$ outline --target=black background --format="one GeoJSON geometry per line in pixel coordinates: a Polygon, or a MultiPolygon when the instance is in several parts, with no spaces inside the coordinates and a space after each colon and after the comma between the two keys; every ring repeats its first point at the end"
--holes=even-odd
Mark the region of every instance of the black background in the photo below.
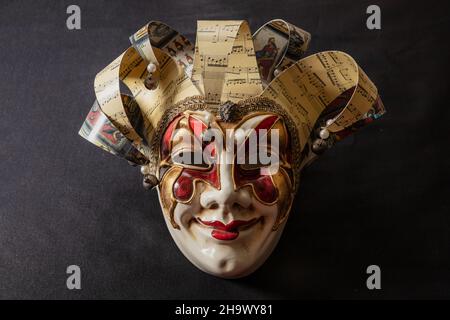
{"type": "Polygon", "coordinates": [[[329,0],[223,1],[144,1],[1,1],[0,12],[0,105],[0,298],[150,298],[154,299],[185,298],[450,298],[450,205],[448,141],[449,54],[448,47],[449,14],[444,1],[424,1],[418,5],[410,1],[333,1],[329,0]],[[388,112],[384,117],[331,150],[304,172],[299,194],[280,243],[270,258],[257,272],[242,280],[223,280],[204,274],[188,262],[177,249],[164,224],[156,193],[142,190],[139,170],[106,153],[79,137],[77,133],[94,99],[93,83],[94,75],[128,47],[128,36],[150,20],[164,21],[194,40],[196,19],[247,19],[253,31],[272,18],[283,18],[309,31],[313,35],[309,53],[332,49],[342,50],[352,55],[377,85],[388,112]],[[380,265],[382,273],[382,290],[370,291],[366,288],[366,267],[372,264],[380,265]],[[366,29],[366,7],[377,3],[382,9],[382,29],[373,31],[366,29]],[[74,3],[81,7],[82,30],[69,31],[66,27],[66,7],[74,3]],[[82,291],[66,289],[66,266],[78,264],[82,271],[82,291]]]}

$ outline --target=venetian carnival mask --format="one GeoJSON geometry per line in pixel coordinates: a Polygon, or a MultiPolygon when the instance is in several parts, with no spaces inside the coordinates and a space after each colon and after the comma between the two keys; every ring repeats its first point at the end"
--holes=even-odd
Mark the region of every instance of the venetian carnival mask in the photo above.
{"type": "Polygon", "coordinates": [[[196,45],[162,22],[150,22],[130,37],[132,46],[97,75],[95,81],[96,100],[80,131],[80,135],[96,145],[141,167],[145,189],[156,188],[167,227],[180,250],[196,266],[207,273],[226,278],[238,278],[253,272],[266,260],[276,245],[284,228],[299,184],[301,170],[338,141],[382,115],[385,111],[375,86],[350,56],[340,51],[326,51],[302,58],[310,41],[310,33],[282,20],[271,20],[252,35],[246,21],[198,21],[196,45]],[[121,85],[129,90],[130,94],[121,92],[121,85]]]}

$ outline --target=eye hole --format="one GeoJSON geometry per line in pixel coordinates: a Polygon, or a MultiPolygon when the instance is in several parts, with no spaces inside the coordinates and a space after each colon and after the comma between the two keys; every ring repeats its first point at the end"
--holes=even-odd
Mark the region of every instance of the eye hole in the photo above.
{"type": "Polygon", "coordinates": [[[172,163],[177,164],[187,168],[192,167],[190,168],[199,169],[206,169],[210,167],[210,164],[206,162],[203,156],[203,153],[199,151],[189,151],[184,150],[177,152],[175,152],[172,156],[172,163]]]}
{"type": "Polygon", "coordinates": [[[279,165],[280,161],[279,157],[277,152],[276,152],[270,148],[264,148],[264,151],[262,151],[262,158],[258,149],[257,152],[249,152],[248,149],[245,155],[245,159],[241,157],[237,156],[237,164],[244,170],[252,170],[264,168],[269,167],[275,165],[279,165]]]}

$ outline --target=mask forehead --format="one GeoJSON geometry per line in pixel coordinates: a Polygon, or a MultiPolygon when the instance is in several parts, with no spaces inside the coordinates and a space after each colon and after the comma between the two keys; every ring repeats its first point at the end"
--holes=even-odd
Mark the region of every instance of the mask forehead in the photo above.
{"type": "MultiPolygon", "coordinates": [[[[269,153],[275,153],[282,158],[283,165],[289,166],[289,135],[283,120],[279,115],[271,113],[258,113],[252,114],[239,121],[231,122],[216,120],[208,111],[186,112],[176,117],[167,127],[163,135],[160,148],[161,152],[161,164],[163,165],[177,157],[177,150],[196,152],[200,155],[206,151],[215,158],[213,162],[218,163],[235,164],[237,154],[242,151],[247,153],[251,153],[258,157],[264,152],[269,153]],[[227,153],[227,160],[221,159],[223,153],[227,153]]],[[[197,167],[200,157],[196,157],[184,165],[193,165],[195,169],[206,169],[197,167]]]]}

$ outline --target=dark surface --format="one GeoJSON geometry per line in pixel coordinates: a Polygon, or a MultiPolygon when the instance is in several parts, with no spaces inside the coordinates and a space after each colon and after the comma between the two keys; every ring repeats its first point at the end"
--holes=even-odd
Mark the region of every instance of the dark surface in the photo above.
{"type": "Polygon", "coordinates": [[[450,298],[450,195],[448,76],[449,67],[447,46],[449,25],[448,10],[438,2],[428,1],[416,6],[410,1],[375,1],[382,8],[382,31],[369,31],[365,25],[365,10],[372,1],[204,1],[2,1],[0,11],[0,92],[2,99],[0,111],[0,298],[153,298],[450,298]],[[311,32],[313,38],[309,53],[335,48],[350,53],[377,85],[388,111],[384,117],[331,150],[306,171],[290,219],[278,247],[263,267],[246,279],[230,281],[214,278],[196,269],[179,252],[166,229],[155,192],[145,192],[141,186],[141,176],[137,169],[84,141],[77,133],[94,99],[93,83],[94,75],[128,47],[128,36],[150,20],[162,20],[193,39],[197,19],[248,19],[253,30],[272,18],[283,18],[311,32]],[[65,27],[67,5],[77,3],[82,9],[82,30],[70,31],[65,27]],[[365,285],[367,265],[378,264],[382,271],[382,291],[368,291],[365,285]],[[66,290],[66,267],[73,263],[82,268],[82,291],[66,290]]]}

